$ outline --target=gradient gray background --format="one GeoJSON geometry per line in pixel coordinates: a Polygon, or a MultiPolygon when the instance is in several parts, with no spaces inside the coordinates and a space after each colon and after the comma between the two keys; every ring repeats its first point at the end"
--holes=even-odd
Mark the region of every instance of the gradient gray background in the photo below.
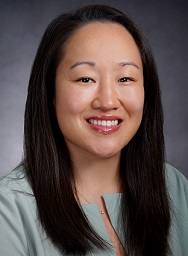
{"type": "Polygon", "coordinates": [[[1,1],[0,6],[0,96],[0,161],[1,165],[0,172],[1,176],[11,171],[20,161],[22,157],[23,131],[23,122],[24,108],[26,97],[28,81],[31,67],[39,42],[48,23],[60,13],[86,4],[91,4],[98,3],[109,4],[124,11],[134,18],[144,31],[151,45],[157,63],[161,85],[165,119],[165,135],[167,156],[167,160],[188,177],[188,99],[188,2],[185,0],[166,0],[147,0],[91,1],[71,0],[65,1],[61,0],[21,0],[15,1],[7,0],[1,1]]]}

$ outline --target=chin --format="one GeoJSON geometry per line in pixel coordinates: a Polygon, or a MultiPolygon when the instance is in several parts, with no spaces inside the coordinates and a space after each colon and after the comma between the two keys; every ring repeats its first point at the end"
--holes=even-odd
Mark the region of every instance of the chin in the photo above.
{"type": "Polygon", "coordinates": [[[113,157],[117,155],[122,151],[120,150],[111,150],[107,149],[109,150],[105,149],[107,150],[101,150],[101,149],[92,153],[99,158],[104,158],[102,159],[109,158],[113,157]]]}

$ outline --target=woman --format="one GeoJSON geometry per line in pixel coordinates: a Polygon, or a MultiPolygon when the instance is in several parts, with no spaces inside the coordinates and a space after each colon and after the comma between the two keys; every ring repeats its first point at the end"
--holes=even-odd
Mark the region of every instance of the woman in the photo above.
{"type": "Polygon", "coordinates": [[[94,5],[84,7],[72,13],[61,15],[50,24],[45,33],[40,44],[33,66],[29,83],[25,114],[25,153],[23,163],[0,183],[1,198],[0,215],[1,232],[0,243],[2,256],[33,255],[38,256],[47,255],[51,256],[58,255],[158,255],[188,255],[188,246],[186,242],[188,235],[188,182],[175,168],[164,164],[163,116],[158,78],[154,60],[147,43],[133,21],[120,11],[108,6],[94,5]]]}

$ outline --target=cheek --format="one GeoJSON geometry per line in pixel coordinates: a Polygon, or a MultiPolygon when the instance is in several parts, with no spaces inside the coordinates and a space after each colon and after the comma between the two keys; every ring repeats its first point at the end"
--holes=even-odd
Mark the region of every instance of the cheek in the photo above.
{"type": "Polygon", "coordinates": [[[124,95],[123,103],[126,109],[129,113],[142,114],[144,103],[144,88],[142,87],[138,87],[140,88],[130,88],[124,95]]]}
{"type": "Polygon", "coordinates": [[[58,90],[56,90],[55,105],[57,115],[70,115],[70,117],[77,114],[83,112],[87,105],[90,100],[90,99],[89,95],[83,92],[85,91],[74,88],[73,89],[69,88],[68,90],[62,88],[58,90]]]}

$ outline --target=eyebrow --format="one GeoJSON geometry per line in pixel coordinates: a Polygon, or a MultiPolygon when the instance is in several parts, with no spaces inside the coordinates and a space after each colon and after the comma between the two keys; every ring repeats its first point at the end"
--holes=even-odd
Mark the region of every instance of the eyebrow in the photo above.
{"type": "Polygon", "coordinates": [[[72,69],[80,65],[82,65],[86,64],[93,67],[94,66],[96,65],[95,62],[89,61],[79,61],[77,62],[72,65],[71,65],[70,69],[72,69]]]}
{"type": "Polygon", "coordinates": [[[128,65],[130,65],[138,69],[139,69],[139,67],[136,63],[132,62],[122,62],[117,64],[122,67],[128,65]]]}
{"type": "MultiPolygon", "coordinates": [[[[70,66],[70,69],[74,69],[76,67],[80,65],[84,65],[85,64],[93,67],[94,65],[95,67],[96,63],[91,61],[79,61],[70,66]]],[[[122,62],[118,63],[118,66],[122,67],[128,65],[130,65],[138,69],[139,69],[138,65],[133,62],[122,62]]]]}

